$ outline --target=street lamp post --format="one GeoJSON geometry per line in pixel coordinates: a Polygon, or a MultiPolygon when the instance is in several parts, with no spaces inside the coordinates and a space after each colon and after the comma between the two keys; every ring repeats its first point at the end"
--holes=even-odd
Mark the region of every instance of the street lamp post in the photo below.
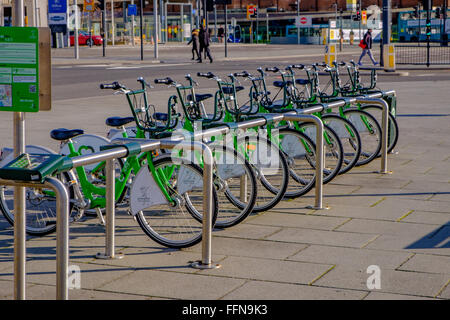
{"type": "MultiPolygon", "coordinates": [[[[298,24],[300,21],[300,0],[297,0],[297,14],[298,24]]],[[[300,27],[301,26],[297,25],[297,43],[299,46],[300,42],[300,27]]]]}
{"type": "Polygon", "coordinates": [[[143,46],[143,16],[144,0],[140,0],[140,50],[141,60],[143,60],[143,51],[144,53],[143,46]]]}
{"type": "MultiPolygon", "coordinates": [[[[158,8],[158,0],[153,0],[154,21],[154,58],[157,59],[158,59],[158,14],[157,16],[158,8]]],[[[183,13],[182,15],[182,27],[183,25],[183,13]]]]}

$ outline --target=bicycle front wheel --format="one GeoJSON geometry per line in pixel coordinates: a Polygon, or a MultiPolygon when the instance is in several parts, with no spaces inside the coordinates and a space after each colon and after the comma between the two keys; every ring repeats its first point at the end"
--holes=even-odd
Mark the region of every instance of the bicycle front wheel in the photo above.
{"type": "MultiPolygon", "coordinates": [[[[169,193],[172,201],[158,204],[150,205],[136,214],[136,219],[143,231],[153,240],[162,245],[172,248],[183,248],[192,246],[200,242],[202,237],[203,195],[203,171],[200,167],[185,159],[180,159],[173,156],[162,156],[153,160],[153,165],[158,179],[163,183],[165,191],[169,193]]],[[[212,224],[214,227],[218,212],[218,204],[217,193],[213,187],[212,224]]],[[[131,192],[140,192],[143,190],[134,190],[132,185],[131,192]]],[[[129,197],[133,200],[134,195],[132,193],[129,197]]]]}
{"type": "MultiPolygon", "coordinates": [[[[33,236],[42,236],[54,232],[56,229],[57,208],[56,199],[53,191],[47,188],[33,188],[25,187],[25,209],[26,233],[33,236]]],[[[14,215],[14,187],[6,186],[0,186],[0,209],[6,220],[12,225],[14,225],[15,216],[14,215]]],[[[73,202],[69,201],[69,219],[76,213],[73,202]]],[[[68,173],[63,173],[62,176],[59,175],[56,177],[65,183],[70,180],[68,173]]],[[[74,198],[73,188],[71,185],[68,189],[70,199],[74,198]]],[[[69,222],[74,221],[71,218],[69,222]]]]}

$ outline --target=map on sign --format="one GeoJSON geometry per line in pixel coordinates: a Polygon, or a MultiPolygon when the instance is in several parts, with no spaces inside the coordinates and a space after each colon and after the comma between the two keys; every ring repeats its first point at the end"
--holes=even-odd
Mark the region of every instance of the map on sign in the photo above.
{"type": "Polygon", "coordinates": [[[10,111],[37,112],[39,109],[39,69],[38,59],[39,53],[38,47],[39,33],[38,28],[4,27],[0,27],[0,111],[10,111]]]}

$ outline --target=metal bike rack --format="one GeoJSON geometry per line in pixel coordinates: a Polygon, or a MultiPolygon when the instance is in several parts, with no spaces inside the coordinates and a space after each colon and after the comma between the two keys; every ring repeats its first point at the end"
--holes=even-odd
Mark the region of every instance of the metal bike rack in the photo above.
{"type": "Polygon", "coordinates": [[[369,103],[378,105],[382,107],[382,121],[381,125],[382,133],[382,139],[381,162],[381,168],[379,173],[384,174],[391,174],[392,172],[387,170],[387,160],[388,138],[387,140],[388,128],[389,106],[387,102],[383,98],[382,100],[383,95],[395,95],[395,90],[380,92],[363,95],[356,97],[355,103],[369,103]]]}
{"type": "MultiPolygon", "coordinates": [[[[8,180],[0,179],[0,185],[7,185],[17,187],[44,188],[49,188],[55,191],[57,208],[56,235],[56,299],[61,300],[68,300],[68,286],[67,281],[69,253],[69,196],[67,190],[64,184],[56,178],[50,177],[46,177],[42,183],[8,180]]],[[[26,275],[25,267],[26,263],[26,255],[25,251],[26,245],[25,222],[25,204],[17,200],[15,192],[14,196],[15,204],[15,216],[18,220],[22,219],[23,225],[23,232],[14,232],[14,242],[15,250],[19,250],[18,254],[15,254],[14,261],[14,284],[15,296],[20,299],[25,299],[26,275]]],[[[20,220],[14,222],[19,224],[20,220]]]]}
{"type": "Polygon", "coordinates": [[[133,148],[136,153],[136,143],[139,147],[137,153],[150,151],[158,149],[171,149],[177,147],[184,149],[201,151],[204,160],[203,177],[203,202],[202,241],[202,260],[195,263],[194,267],[205,269],[216,268],[220,266],[212,263],[211,257],[212,217],[212,197],[213,175],[213,164],[214,160],[211,151],[206,144],[199,142],[187,142],[171,140],[154,140],[130,138],[119,138],[112,141],[115,144],[125,144],[119,145],[115,148],[86,155],[70,158],[72,163],[68,166],[72,168],[103,161],[107,161],[105,170],[107,170],[106,179],[106,207],[105,254],[97,254],[96,258],[110,259],[122,257],[115,254],[115,212],[114,185],[115,181],[113,160],[130,155],[126,143],[133,144],[133,148]]]}
{"type": "MultiPolygon", "coordinates": [[[[310,207],[314,209],[324,209],[322,204],[323,190],[323,165],[324,161],[323,152],[323,122],[316,116],[308,114],[323,110],[323,106],[294,110],[286,113],[266,114],[255,115],[261,117],[254,119],[235,123],[225,124],[222,126],[193,133],[193,139],[201,139],[217,135],[227,134],[233,129],[246,129],[258,126],[263,126],[269,122],[279,122],[284,120],[289,121],[298,121],[311,122],[317,127],[316,136],[316,154],[318,159],[316,169],[315,196],[315,205],[310,207]]],[[[180,140],[185,138],[180,136],[179,138],[176,137],[172,138],[180,140]]]]}
{"type": "MultiPolygon", "coordinates": [[[[388,127],[388,122],[389,106],[386,101],[381,97],[384,95],[395,95],[395,90],[390,90],[392,91],[387,91],[374,93],[352,97],[337,97],[338,100],[328,103],[322,103],[323,109],[314,111],[312,112],[317,112],[326,109],[331,109],[344,106],[348,104],[363,103],[370,103],[378,105],[382,107],[382,121],[381,125],[382,137],[381,162],[381,167],[379,173],[385,174],[389,174],[392,172],[387,171],[387,149],[388,145],[387,141],[388,127]]],[[[293,109],[296,110],[303,110],[307,113],[310,113],[309,108],[304,109],[293,109]]]]}

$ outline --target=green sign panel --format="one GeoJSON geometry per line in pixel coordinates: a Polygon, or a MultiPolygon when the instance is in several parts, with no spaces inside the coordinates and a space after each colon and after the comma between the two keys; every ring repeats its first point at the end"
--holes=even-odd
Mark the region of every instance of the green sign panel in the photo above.
{"type": "Polygon", "coordinates": [[[39,29],[31,27],[0,27],[0,111],[27,112],[39,112],[39,29]]]}

